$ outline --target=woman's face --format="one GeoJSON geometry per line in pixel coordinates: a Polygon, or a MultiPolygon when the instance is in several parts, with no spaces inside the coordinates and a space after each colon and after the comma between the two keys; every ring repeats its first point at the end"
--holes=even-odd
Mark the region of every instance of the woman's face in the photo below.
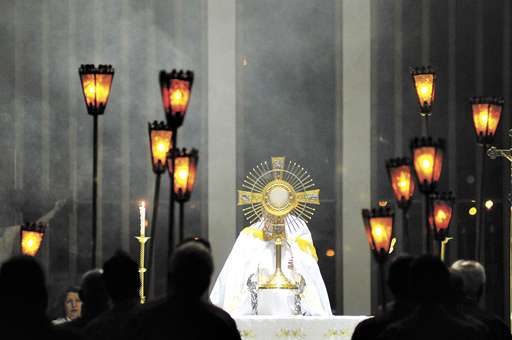
{"type": "Polygon", "coordinates": [[[81,316],[81,305],[82,305],[81,301],[77,292],[68,292],[66,296],[65,305],[66,317],[72,320],[73,320],[81,316]]]}

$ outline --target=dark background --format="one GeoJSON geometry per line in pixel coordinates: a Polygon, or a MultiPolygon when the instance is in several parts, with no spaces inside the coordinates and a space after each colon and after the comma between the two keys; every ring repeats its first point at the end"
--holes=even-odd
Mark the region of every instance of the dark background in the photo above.
{"type": "MultiPolygon", "coordinates": [[[[67,199],[66,204],[53,221],[40,257],[47,267],[52,297],[89,269],[90,245],[92,153],[92,118],[86,115],[77,70],[81,63],[110,63],[116,68],[111,96],[105,115],[101,119],[101,244],[103,261],[120,246],[138,257],[138,245],[133,237],[138,229],[137,201],[152,199],[154,179],[149,163],[147,121],[163,120],[157,77],[159,69],[190,68],[196,73],[191,105],[179,138],[179,145],[200,149],[198,182],[187,211],[188,235],[207,231],[207,122],[214,114],[207,115],[207,45],[206,0],[168,1],[25,1],[1,0],[0,5],[0,144],[2,149],[0,187],[0,225],[5,226],[35,219],[51,208],[57,199],[67,199]]],[[[437,96],[431,121],[431,135],[447,139],[447,150],[440,188],[454,190],[457,200],[451,231],[455,239],[448,246],[448,262],[473,256],[476,217],[467,215],[478,196],[481,156],[474,135],[468,98],[474,95],[504,95],[505,106],[495,145],[508,146],[507,131],[510,126],[510,25],[511,5],[508,0],[372,0],[372,92],[367,96],[372,103],[372,164],[372,204],[380,200],[393,201],[383,162],[390,157],[408,156],[410,139],[421,134],[421,121],[409,71],[411,66],[432,64],[438,71],[437,96]]],[[[283,155],[307,168],[321,192],[322,203],[310,225],[333,308],[342,283],[335,281],[335,258],[324,256],[327,249],[334,248],[340,232],[335,225],[336,208],[335,159],[336,119],[336,26],[336,1],[279,0],[241,1],[236,2],[237,76],[237,184],[241,182],[249,169],[274,155],[283,155]]],[[[500,160],[487,162],[486,195],[495,205],[488,213],[486,230],[487,246],[488,306],[502,316],[508,315],[508,189],[508,162],[500,160]]],[[[168,178],[162,180],[157,263],[165,263],[168,178]]],[[[409,215],[413,249],[422,249],[423,198],[417,194],[409,215]]],[[[157,291],[162,294],[164,287],[164,266],[157,267],[157,291]]],[[[239,210],[236,223],[239,230],[247,224],[239,210]]],[[[377,298],[375,289],[372,298],[374,308],[377,298]]]]}

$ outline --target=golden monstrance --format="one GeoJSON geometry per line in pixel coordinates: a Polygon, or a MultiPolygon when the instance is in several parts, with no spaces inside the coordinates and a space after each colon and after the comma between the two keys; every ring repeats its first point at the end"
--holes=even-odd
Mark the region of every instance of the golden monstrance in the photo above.
{"type": "Polygon", "coordinates": [[[243,209],[245,217],[251,224],[259,220],[263,221],[262,226],[265,239],[275,241],[275,272],[263,282],[258,285],[258,289],[297,289],[298,284],[284,275],[281,268],[281,258],[282,246],[285,241],[288,228],[299,228],[296,217],[307,222],[313,216],[315,209],[310,205],[319,205],[319,189],[314,189],[314,183],[307,171],[295,162],[290,161],[286,162],[284,157],[271,157],[271,165],[264,161],[251,170],[241,186],[246,190],[238,190],[238,205],[247,206],[243,209]]]}

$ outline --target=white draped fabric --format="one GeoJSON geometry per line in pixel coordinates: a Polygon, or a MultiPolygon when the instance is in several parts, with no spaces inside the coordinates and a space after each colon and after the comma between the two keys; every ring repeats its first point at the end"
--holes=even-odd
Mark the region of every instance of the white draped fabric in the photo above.
{"type": "Polygon", "coordinates": [[[329,317],[301,316],[279,317],[271,316],[245,316],[235,318],[240,333],[243,340],[270,340],[274,339],[283,340],[350,340],[353,332],[358,323],[367,318],[366,316],[331,316],[329,317]]]}
{"type": "MultiPolygon", "coordinates": [[[[254,314],[251,302],[251,295],[247,285],[247,280],[252,274],[259,273],[273,274],[275,266],[275,243],[263,239],[262,222],[258,222],[242,231],[238,237],[228,258],[214,286],[210,296],[211,301],[228,312],[234,317],[254,314]]],[[[282,256],[282,271],[288,278],[296,279],[298,273],[305,279],[305,286],[301,300],[302,313],[306,315],[332,315],[330,304],[325,285],[318,267],[316,253],[309,230],[303,221],[295,217],[287,218],[291,225],[286,228],[287,242],[283,245],[282,256]]],[[[290,305],[289,309],[291,316],[294,307],[290,305]]],[[[281,305],[279,310],[283,310],[281,305]]]]}

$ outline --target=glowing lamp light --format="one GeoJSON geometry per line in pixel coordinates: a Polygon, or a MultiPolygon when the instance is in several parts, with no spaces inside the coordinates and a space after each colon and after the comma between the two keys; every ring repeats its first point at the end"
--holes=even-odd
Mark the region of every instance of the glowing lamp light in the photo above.
{"type": "Polygon", "coordinates": [[[390,252],[393,238],[394,220],[394,213],[389,207],[380,207],[379,208],[370,210],[366,209],[361,210],[366,234],[370,249],[373,251],[374,255],[378,261],[384,261],[390,252]]]}
{"type": "MultiPolygon", "coordinates": [[[[189,152],[185,149],[178,150],[175,154],[175,165],[174,188],[174,197],[179,202],[184,202],[189,200],[195,184],[196,179],[198,156],[198,151],[194,148],[189,152]]],[[[168,167],[170,176],[172,177],[170,163],[168,167]]],[[[172,158],[168,157],[168,162],[170,162],[172,158]]]]}
{"type": "Polygon", "coordinates": [[[439,194],[435,193],[430,196],[431,201],[430,218],[436,240],[443,241],[448,235],[448,230],[453,214],[453,208],[455,199],[452,192],[444,192],[439,194]]]}
{"type": "Polygon", "coordinates": [[[98,67],[89,64],[87,65],[81,65],[79,69],[79,74],[81,82],[84,98],[89,115],[100,115],[104,113],[109,97],[111,90],[111,86],[114,74],[114,70],[111,65],[98,65],[98,67]]]}
{"type": "Polygon", "coordinates": [[[502,97],[472,97],[470,100],[472,107],[473,122],[477,139],[477,143],[484,145],[492,144],[496,131],[499,124],[503,107],[504,101],[502,97]]]}
{"type": "Polygon", "coordinates": [[[177,128],[181,126],[188,108],[189,102],[191,97],[191,93],[194,77],[193,72],[189,70],[183,71],[172,70],[170,73],[163,71],[160,72],[159,79],[161,91],[163,106],[167,121],[171,128],[177,128]]]}
{"type": "Polygon", "coordinates": [[[431,137],[414,138],[411,143],[411,148],[414,167],[419,186],[420,191],[424,193],[430,193],[434,191],[439,181],[441,174],[443,162],[445,140],[440,139],[436,142],[433,141],[431,137]]]}
{"type": "Polygon", "coordinates": [[[410,159],[406,158],[394,158],[386,161],[386,166],[390,183],[398,206],[402,209],[408,209],[411,203],[415,188],[410,159]]]}
{"type": "Polygon", "coordinates": [[[328,250],[327,248],[325,255],[328,257],[334,257],[336,254],[334,249],[330,248],[328,250]]]}
{"type": "Polygon", "coordinates": [[[492,208],[494,204],[492,200],[487,200],[484,205],[485,205],[486,209],[488,210],[492,209],[492,208]]]}
{"type": "Polygon", "coordinates": [[[430,115],[432,111],[432,105],[435,99],[435,88],[437,76],[433,69],[429,66],[424,67],[417,67],[412,69],[411,73],[418,99],[420,107],[420,115],[430,115]]]}
{"type": "Polygon", "coordinates": [[[149,138],[150,144],[152,167],[153,165],[153,171],[157,174],[161,174],[165,171],[167,163],[167,158],[169,151],[172,147],[172,132],[166,123],[154,121],[152,124],[148,123],[149,138]]]}
{"type": "Polygon", "coordinates": [[[39,251],[44,238],[45,232],[45,226],[42,224],[36,224],[33,223],[29,224],[25,224],[21,226],[20,245],[22,255],[36,256],[39,251]]]}

